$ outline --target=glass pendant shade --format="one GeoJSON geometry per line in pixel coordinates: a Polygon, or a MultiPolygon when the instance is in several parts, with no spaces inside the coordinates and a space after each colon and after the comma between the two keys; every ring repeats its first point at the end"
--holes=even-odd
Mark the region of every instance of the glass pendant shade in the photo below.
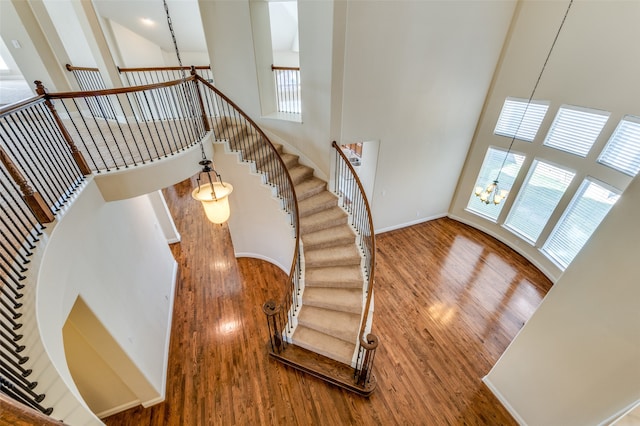
{"type": "Polygon", "coordinates": [[[221,224],[228,220],[230,216],[230,210],[228,196],[233,190],[233,186],[228,183],[215,182],[214,184],[207,183],[200,186],[192,191],[192,197],[202,203],[206,215],[209,221],[216,224],[221,224]]]}

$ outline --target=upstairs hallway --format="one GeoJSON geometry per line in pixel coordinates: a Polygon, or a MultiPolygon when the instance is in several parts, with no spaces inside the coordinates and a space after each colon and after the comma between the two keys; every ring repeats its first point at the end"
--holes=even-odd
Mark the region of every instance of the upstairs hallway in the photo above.
{"type": "Polygon", "coordinates": [[[108,426],[129,425],[388,425],[403,424],[426,425],[510,425],[517,424],[481,381],[548,291],[552,284],[527,261],[502,244],[480,232],[450,219],[441,219],[379,235],[377,241],[376,320],[372,331],[380,337],[381,345],[377,353],[374,370],[379,387],[368,400],[286,367],[268,357],[266,324],[261,306],[287,278],[277,267],[260,260],[244,258],[235,259],[227,225],[215,226],[206,221],[200,205],[189,196],[194,184],[187,180],[163,191],[183,241],[171,247],[180,267],[180,276],[177,284],[170,353],[166,402],[146,409],[135,408],[104,419],[108,426]]]}

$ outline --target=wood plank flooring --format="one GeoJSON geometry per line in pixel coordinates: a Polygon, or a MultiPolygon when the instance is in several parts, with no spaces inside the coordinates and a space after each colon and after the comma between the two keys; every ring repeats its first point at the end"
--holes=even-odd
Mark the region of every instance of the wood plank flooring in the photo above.
{"type": "Polygon", "coordinates": [[[189,197],[193,183],[186,181],[164,191],[183,240],[171,248],[181,268],[176,290],[166,401],[149,408],[138,407],[104,419],[107,425],[510,425],[517,424],[481,381],[518,331],[535,310],[552,284],[523,258],[502,244],[480,232],[449,219],[441,219],[379,235],[378,243],[373,332],[379,336],[381,345],[376,357],[377,390],[368,400],[287,367],[268,357],[266,323],[261,308],[263,302],[279,292],[286,275],[275,266],[257,259],[235,259],[227,227],[207,223],[200,205],[189,197]]]}

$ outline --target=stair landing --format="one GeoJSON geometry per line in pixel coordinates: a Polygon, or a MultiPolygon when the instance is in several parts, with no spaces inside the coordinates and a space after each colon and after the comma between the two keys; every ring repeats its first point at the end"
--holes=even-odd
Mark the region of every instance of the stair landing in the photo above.
{"type": "Polygon", "coordinates": [[[365,397],[369,397],[378,385],[374,374],[372,372],[369,382],[364,385],[356,384],[354,378],[354,370],[349,366],[303,348],[295,345],[288,345],[279,353],[272,352],[269,345],[269,353],[271,357],[289,366],[337,386],[365,397]]]}

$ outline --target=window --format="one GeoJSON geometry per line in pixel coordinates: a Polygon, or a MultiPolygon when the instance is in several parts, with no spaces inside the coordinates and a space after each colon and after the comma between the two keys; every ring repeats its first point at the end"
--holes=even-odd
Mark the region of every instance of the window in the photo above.
{"type": "Polygon", "coordinates": [[[598,160],[599,163],[606,165],[633,177],[640,171],[640,117],[636,117],[627,115],[620,122],[608,142],[598,160]]]}
{"type": "MultiPolygon", "coordinates": [[[[500,172],[500,189],[510,190],[524,160],[525,156],[511,151],[506,159],[507,152],[497,148],[490,147],[487,152],[481,169],[474,187],[479,186],[484,187],[495,180],[500,172]],[[504,161],[504,166],[501,172],[499,171],[504,161]]],[[[496,221],[499,214],[504,205],[504,202],[497,205],[493,204],[486,204],[479,199],[474,193],[472,193],[467,206],[468,210],[496,221]]]]}
{"type": "Polygon", "coordinates": [[[597,138],[609,117],[608,112],[569,106],[564,105],[560,108],[544,141],[544,145],[571,153],[582,157],[586,156],[597,138]]]}
{"type": "Polygon", "coordinates": [[[532,142],[535,137],[549,106],[547,102],[533,102],[529,103],[526,99],[508,97],[504,104],[493,134],[509,137],[515,137],[518,139],[532,142]]]}
{"type": "Polygon", "coordinates": [[[609,189],[591,179],[587,178],[583,183],[542,249],[543,253],[556,262],[563,270],[568,266],[587,241],[620,196],[618,192],[609,189]]]}
{"type": "Polygon", "coordinates": [[[536,241],[573,178],[575,173],[541,161],[535,160],[528,177],[516,199],[505,224],[507,228],[515,232],[532,243],[536,241]]]}

